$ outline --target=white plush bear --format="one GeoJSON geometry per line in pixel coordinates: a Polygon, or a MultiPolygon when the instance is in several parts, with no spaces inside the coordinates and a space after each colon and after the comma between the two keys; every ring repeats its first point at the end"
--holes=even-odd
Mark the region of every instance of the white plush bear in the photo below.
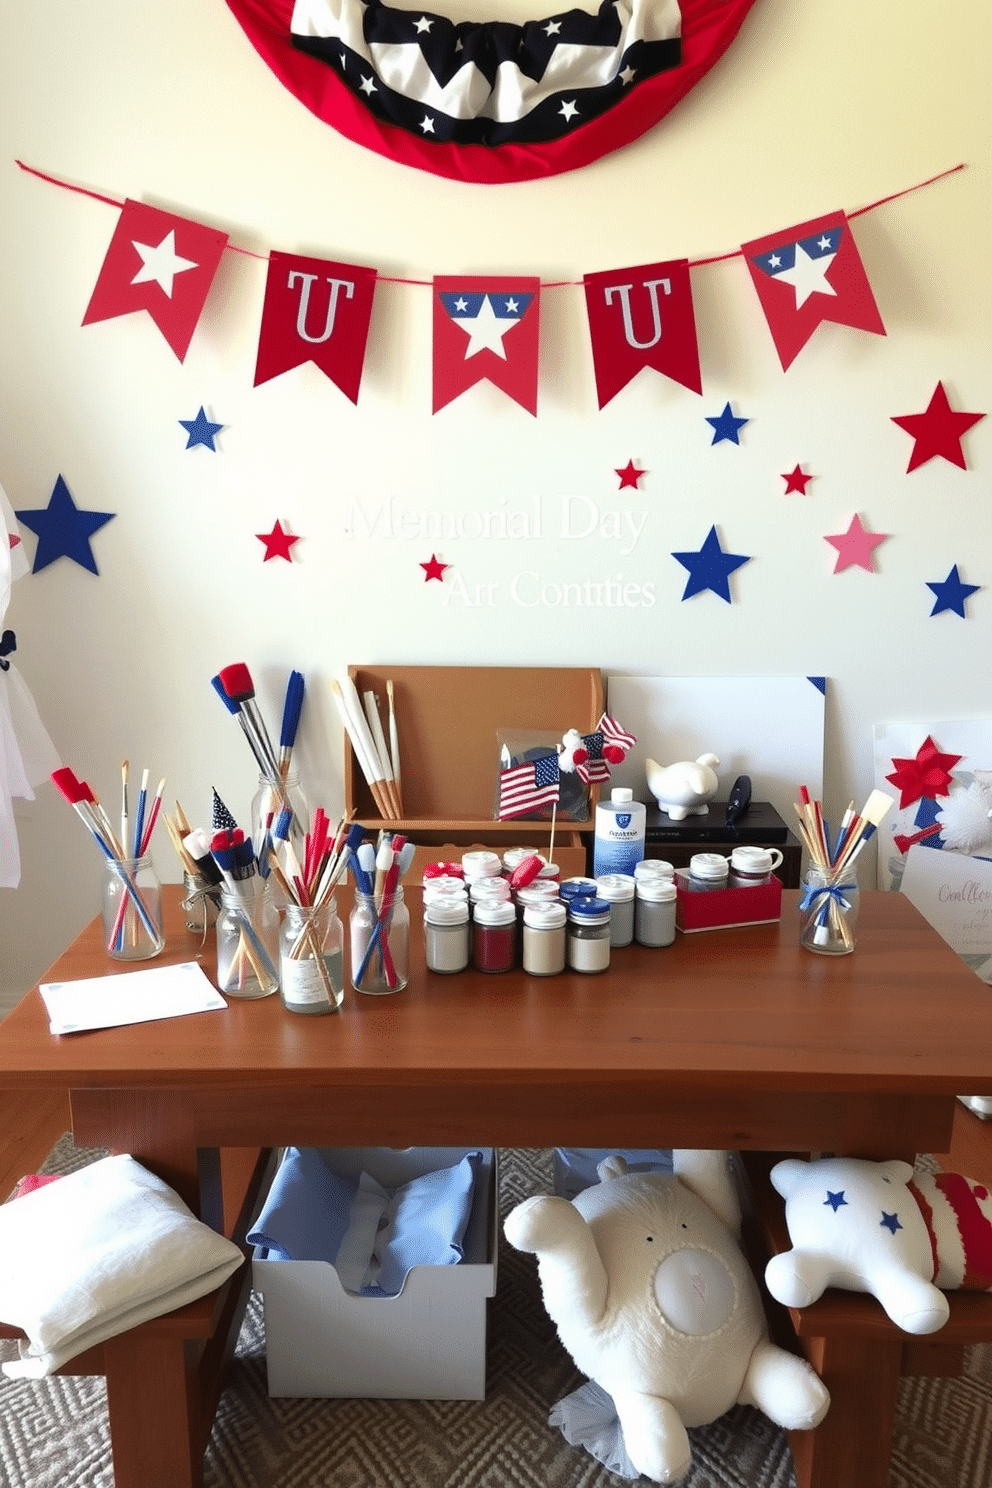
{"type": "Polygon", "coordinates": [[[874,1294],[893,1322],[911,1335],[936,1332],[947,1320],[949,1308],[943,1289],[992,1290],[992,1196],[985,1186],[956,1174],[915,1174],[911,1164],[895,1160],[880,1162],[849,1158],[831,1158],[810,1162],[791,1158],[773,1166],[770,1180],[786,1201],[786,1220],[793,1248],[771,1258],[764,1275],[770,1294],[786,1306],[803,1307],[816,1300],[828,1286],[874,1294]]]}
{"type": "Polygon", "coordinates": [[[512,1211],[504,1223],[507,1239],[518,1250],[536,1253],[545,1306],[576,1366],[613,1397],[629,1459],[638,1472],[663,1484],[678,1482],[692,1465],[687,1428],[712,1422],[737,1403],[754,1404],[785,1429],[810,1429],[822,1419],[830,1401],[824,1385],[806,1362],[770,1343],[757,1285],[735,1236],[741,1217],[726,1152],[675,1151],[675,1175],[627,1172],[623,1158],[609,1158],[598,1167],[601,1180],[571,1200],[543,1195],[527,1199],[512,1211]]]}
{"type": "Polygon", "coordinates": [[[715,771],[720,762],[719,757],[707,752],[694,761],[682,761],[663,767],[649,757],[645,761],[645,771],[648,788],[660,808],[674,821],[680,821],[693,814],[705,814],[709,802],[717,793],[719,782],[715,771]]]}

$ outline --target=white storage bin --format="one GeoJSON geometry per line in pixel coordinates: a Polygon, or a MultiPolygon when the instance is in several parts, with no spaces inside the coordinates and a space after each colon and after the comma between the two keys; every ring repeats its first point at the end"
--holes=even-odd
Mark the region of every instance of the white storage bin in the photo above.
{"type": "MultiPolygon", "coordinates": [[[[497,1157],[494,1149],[483,1147],[472,1210],[464,1240],[464,1259],[454,1265],[412,1267],[398,1296],[385,1297],[356,1296],[344,1290],[334,1266],[324,1261],[253,1260],[253,1281],[264,1300],[268,1388],[273,1397],[345,1397],[415,1399],[485,1399],[487,1300],[495,1294],[498,1214],[496,1195],[497,1157]]],[[[333,1173],[355,1181],[364,1170],[386,1188],[396,1188],[423,1174],[452,1167],[475,1148],[337,1148],[320,1150],[333,1173]]]]}

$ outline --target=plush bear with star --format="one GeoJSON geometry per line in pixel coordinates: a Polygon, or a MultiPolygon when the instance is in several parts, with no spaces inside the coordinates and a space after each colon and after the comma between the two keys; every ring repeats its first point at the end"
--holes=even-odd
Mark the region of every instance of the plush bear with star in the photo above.
{"type": "Polygon", "coordinates": [[[807,1362],[769,1342],[759,1291],[738,1240],[740,1210],[726,1152],[678,1150],[673,1154],[674,1174],[630,1172],[621,1156],[608,1158],[598,1166],[600,1180],[571,1200],[544,1195],[528,1198],[508,1215],[503,1229],[515,1249],[536,1254],[545,1307],[578,1368],[613,1399],[625,1453],[634,1471],[665,1485],[678,1482],[692,1466],[688,1429],[714,1421],[738,1402],[756,1406],[784,1429],[812,1429],[825,1415],[830,1396],[807,1362]]]}
{"type": "Polygon", "coordinates": [[[817,1300],[828,1286],[875,1295],[892,1321],[909,1334],[929,1334],[941,1328],[950,1314],[945,1290],[961,1289],[983,1291],[992,1290],[992,1195],[986,1186],[959,1174],[915,1172],[910,1163],[833,1157],[810,1162],[798,1159],[782,1160],[771,1169],[771,1183],[786,1200],[786,1221],[793,1248],[775,1256],[766,1264],[765,1279],[770,1294],[787,1307],[804,1307],[817,1300]]]}

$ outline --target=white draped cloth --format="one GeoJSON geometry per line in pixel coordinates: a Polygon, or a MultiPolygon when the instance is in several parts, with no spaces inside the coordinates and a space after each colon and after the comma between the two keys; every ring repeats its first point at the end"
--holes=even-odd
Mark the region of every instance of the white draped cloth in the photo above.
{"type": "MultiPolygon", "coordinates": [[[[20,880],[20,856],[13,807],[13,798],[34,799],[34,787],[48,778],[62,762],[41,720],[29,690],[9,654],[2,658],[7,667],[0,666],[0,888],[16,888],[20,880]]],[[[0,486],[0,635],[3,629],[13,581],[27,571],[27,562],[22,543],[10,541],[18,537],[15,517],[5,493],[0,486]]]]}

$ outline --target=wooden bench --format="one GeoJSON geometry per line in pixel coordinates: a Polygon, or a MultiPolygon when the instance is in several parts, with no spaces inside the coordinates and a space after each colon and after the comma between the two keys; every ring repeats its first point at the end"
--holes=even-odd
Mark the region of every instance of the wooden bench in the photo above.
{"type": "MultiPolygon", "coordinates": [[[[892,1323],[874,1296],[829,1288],[818,1301],[806,1308],[784,1308],[765,1293],[766,1311],[775,1341],[805,1355],[830,1391],[831,1408],[817,1431],[815,1464],[810,1432],[790,1432],[798,1488],[888,1488],[898,1383],[901,1376],[955,1376],[961,1372],[965,1346],[992,1340],[992,1294],[949,1292],[950,1320],[935,1334],[922,1337],[907,1334],[892,1323]]],[[[782,1199],[770,1182],[769,1171],[780,1158],[796,1154],[741,1153],[753,1208],[745,1223],[745,1246],[760,1279],[768,1257],[791,1248],[782,1199]]]]}
{"type": "MultiPolygon", "coordinates": [[[[199,1485],[203,1482],[203,1454],[210,1435],[226,1371],[251,1290],[250,1248],[241,1239],[253,1220],[275,1164],[272,1149],[224,1149],[220,1155],[219,1227],[243,1249],[247,1261],[222,1287],[181,1308],[137,1326],[78,1355],[56,1372],[62,1375],[105,1375],[109,1411],[114,1423],[112,1450],[115,1473],[122,1481],[199,1485]],[[185,1422],[185,1431],[174,1430],[178,1420],[185,1422]]],[[[21,1331],[0,1322],[0,1338],[25,1338],[21,1331]]]]}

